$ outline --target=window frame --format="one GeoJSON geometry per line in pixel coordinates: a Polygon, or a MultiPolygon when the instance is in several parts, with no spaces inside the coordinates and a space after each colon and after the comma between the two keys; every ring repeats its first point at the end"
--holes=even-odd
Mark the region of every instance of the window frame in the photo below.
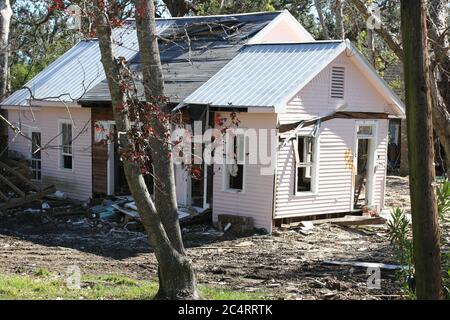
{"type": "Polygon", "coordinates": [[[295,138],[292,140],[294,145],[292,146],[293,150],[294,162],[294,196],[304,196],[317,195],[318,191],[319,159],[319,140],[320,142],[319,135],[315,136],[312,134],[301,133],[297,133],[295,138]],[[297,153],[298,149],[298,138],[308,138],[312,139],[313,144],[312,148],[311,165],[304,165],[309,162],[299,162],[299,154],[297,153]],[[310,167],[311,183],[311,190],[305,191],[298,191],[298,168],[307,168],[310,167]]]}
{"type": "MultiPolygon", "coordinates": [[[[246,128],[237,128],[232,130],[233,144],[234,147],[234,137],[236,137],[237,148],[242,144],[242,140],[239,139],[239,136],[243,136],[243,152],[239,151],[242,149],[237,149],[236,153],[237,157],[236,165],[242,165],[242,189],[238,189],[230,188],[229,183],[230,185],[230,175],[227,170],[228,163],[227,162],[227,154],[228,148],[227,139],[224,139],[223,145],[224,147],[224,158],[225,162],[223,166],[223,191],[231,193],[245,193],[246,171],[246,161],[248,154],[248,144],[247,139],[246,128]],[[239,155],[242,153],[243,159],[239,159],[239,155]],[[239,131],[236,135],[235,131],[239,131]]],[[[229,133],[226,134],[230,137],[229,133]]]]}
{"type": "Polygon", "coordinates": [[[29,128],[30,148],[30,160],[29,158],[30,163],[30,167],[33,174],[34,174],[34,171],[39,172],[40,176],[40,179],[33,179],[31,180],[41,182],[42,180],[42,151],[40,151],[40,158],[38,159],[33,158],[33,133],[38,133],[40,136],[41,148],[42,146],[42,134],[40,128],[32,127],[29,128]],[[33,166],[32,161],[38,161],[40,164],[40,169],[33,169],[33,166]]]}
{"type": "Polygon", "coordinates": [[[59,144],[60,147],[59,152],[59,169],[63,171],[73,172],[74,170],[75,159],[74,154],[74,145],[73,141],[74,137],[74,128],[73,123],[74,122],[69,119],[59,119],[58,122],[59,144]],[[71,144],[71,154],[64,152],[63,131],[63,125],[70,125],[71,127],[71,137],[72,135],[71,144]],[[64,156],[71,156],[72,158],[72,168],[65,168],[64,165],[64,156]]]}

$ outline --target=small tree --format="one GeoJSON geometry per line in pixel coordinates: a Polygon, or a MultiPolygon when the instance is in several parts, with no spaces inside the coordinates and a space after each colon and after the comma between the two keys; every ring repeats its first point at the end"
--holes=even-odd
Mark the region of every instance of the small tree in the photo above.
{"type": "MultiPolygon", "coordinates": [[[[164,84],[157,37],[154,2],[147,0],[135,0],[136,24],[143,72],[146,103],[139,103],[133,93],[133,78],[125,60],[114,55],[112,32],[114,12],[105,1],[95,0],[96,17],[95,21],[101,52],[101,58],[112,99],[112,106],[118,132],[122,133],[119,138],[126,178],[151,244],[159,264],[159,289],[156,299],[197,299],[196,278],[192,265],[186,254],[178,221],[177,205],[170,139],[170,112],[164,97],[164,84]],[[154,177],[157,182],[154,202],[151,197],[144,180],[142,159],[147,157],[143,149],[148,143],[154,170],[154,177]],[[135,128],[138,121],[140,129],[135,128]]],[[[110,5],[115,5],[112,0],[110,5]]]]}
{"type": "MultiPolygon", "coordinates": [[[[12,12],[9,0],[0,0],[0,101],[2,101],[7,93],[9,85],[9,66],[8,62],[9,52],[9,34],[10,24],[12,12]]],[[[3,137],[5,124],[0,118],[0,155],[2,152],[4,147],[3,144],[3,137]]]]}
{"type": "Polygon", "coordinates": [[[0,0],[0,102],[3,98],[7,91],[8,85],[8,73],[9,41],[9,36],[10,24],[12,13],[11,5],[10,4],[10,0],[0,0]]]}

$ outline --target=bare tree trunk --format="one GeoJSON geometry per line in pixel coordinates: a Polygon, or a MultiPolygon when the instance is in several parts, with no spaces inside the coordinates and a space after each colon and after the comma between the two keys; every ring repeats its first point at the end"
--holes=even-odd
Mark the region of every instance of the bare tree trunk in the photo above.
{"type": "Polygon", "coordinates": [[[404,54],[407,123],[409,155],[411,200],[413,231],[413,240],[416,282],[416,294],[418,299],[441,299],[442,291],[439,239],[439,228],[437,214],[437,206],[434,188],[435,179],[433,131],[432,126],[432,98],[430,74],[430,63],[428,55],[426,15],[424,0],[401,0],[401,18],[404,54]]]}
{"type": "MultiPolygon", "coordinates": [[[[376,28],[375,30],[386,43],[393,52],[398,56],[401,61],[403,57],[403,50],[399,40],[392,34],[384,24],[381,24],[380,28],[376,28]]],[[[350,0],[363,17],[366,20],[370,18],[372,14],[363,1],[359,0],[350,0]]]]}
{"type": "Polygon", "coordinates": [[[188,0],[163,0],[163,1],[167,7],[172,17],[181,17],[187,14],[191,9],[195,9],[192,3],[188,0]]]}
{"type": "MultiPolygon", "coordinates": [[[[155,169],[155,180],[162,182],[155,190],[156,207],[163,223],[165,229],[169,236],[172,245],[185,260],[184,268],[160,268],[160,298],[172,298],[176,290],[182,289],[189,292],[190,297],[196,298],[197,294],[195,287],[196,283],[194,272],[186,256],[178,220],[174,169],[170,146],[159,139],[150,139],[152,153],[153,165],[155,169]],[[172,275],[173,271],[186,274],[183,278],[187,283],[173,284],[172,275]]],[[[147,103],[159,106],[162,112],[170,113],[170,108],[161,102],[164,98],[164,82],[156,29],[154,2],[145,0],[136,0],[135,5],[142,14],[136,14],[137,33],[141,58],[141,63],[143,67],[144,90],[147,103]]],[[[155,118],[152,125],[159,137],[170,136],[170,123],[155,118]]]]}
{"type": "Polygon", "coordinates": [[[339,39],[345,39],[345,30],[343,18],[343,13],[342,0],[334,0],[335,2],[333,8],[334,13],[336,21],[337,35],[339,39]]]}
{"type": "Polygon", "coordinates": [[[9,38],[10,22],[12,14],[12,10],[10,4],[10,0],[0,0],[0,102],[4,97],[7,92],[8,84],[8,65],[9,49],[8,42],[9,38]]]}
{"type": "Polygon", "coordinates": [[[376,57],[375,46],[374,35],[373,30],[369,29],[367,31],[367,37],[368,57],[369,62],[375,67],[376,63],[376,57]]]}
{"type": "MultiPolygon", "coordinates": [[[[447,0],[430,0],[430,21],[436,22],[430,24],[429,33],[429,37],[432,39],[431,46],[435,54],[431,57],[433,62],[432,66],[434,70],[431,74],[433,105],[433,125],[438,135],[446,155],[447,171],[450,163],[450,90],[447,89],[450,87],[450,63],[449,50],[445,51],[446,46],[445,41],[448,41],[448,34],[449,30],[446,26],[448,13],[446,6],[448,2],[447,0]],[[439,52],[447,54],[436,54],[436,52],[439,52]],[[447,40],[445,38],[445,32],[447,35],[447,40]],[[439,26],[440,32],[437,29],[439,26]],[[440,68],[436,71],[439,66],[440,68]]],[[[375,30],[383,39],[392,51],[396,54],[399,59],[403,61],[403,49],[399,40],[393,35],[390,32],[383,23],[379,28],[375,30]]],[[[372,15],[362,0],[352,0],[351,1],[363,17],[367,19],[372,15]]],[[[402,153],[402,158],[405,158],[402,153]]]]}
{"type": "Polygon", "coordinates": [[[440,123],[434,126],[439,135],[440,141],[444,148],[446,155],[446,167],[450,167],[450,75],[450,49],[449,36],[450,32],[448,20],[448,0],[429,0],[428,10],[429,18],[429,31],[430,45],[432,49],[432,68],[433,98],[435,109],[433,115],[440,123]]]}
{"type": "Polygon", "coordinates": [[[409,167],[408,150],[407,123],[406,119],[402,119],[401,121],[400,140],[401,147],[400,152],[400,175],[405,177],[409,175],[409,167]]]}
{"type": "MultiPolygon", "coordinates": [[[[153,138],[151,142],[155,172],[158,173],[157,179],[161,179],[158,187],[162,190],[155,194],[156,201],[153,202],[144,180],[139,163],[123,157],[124,169],[128,184],[137,206],[143,224],[147,232],[150,244],[154,251],[159,264],[159,275],[160,287],[156,299],[197,299],[196,279],[192,264],[186,255],[178,222],[176,196],[175,198],[173,167],[168,152],[167,143],[153,138]]],[[[95,4],[99,11],[96,17],[96,24],[100,47],[102,60],[112,99],[113,112],[118,132],[127,133],[131,128],[131,121],[128,113],[121,111],[127,108],[135,96],[130,99],[130,91],[125,88],[133,81],[132,76],[123,59],[114,57],[112,30],[107,18],[106,9],[96,0],[95,4]]],[[[156,95],[163,93],[163,80],[157,47],[156,29],[154,17],[155,10],[153,1],[136,1],[137,24],[140,25],[138,32],[143,67],[146,89],[146,93],[150,92],[156,95]],[[156,65],[149,62],[149,53],[152,60],[156,65]],[[144,39],[149,41],[145,43],[140,43],[144,39]],[[141,30],[144,24],[146,29],[141,30]]],[[[122,150],[133,150],[134,143],[126,133],[119,136],[122,150]]],[[[166,124],[162,123],[156,130],[166,130],[166,124]]],[[[148,103],[152,103],[155,99],[152,97],[148,103]]]]}
{"type": "Polygon", "coordinates": [[[318,15],[320,23],[322,28],[323,34],[324,39],[327,40],[330,38],[329,35],[328,27],[327,27],[323,12],[322,7],[322,1],[320,0],[314,0],[315,5],[318,15]]]}
{"type": "MultiPolygon", "coordinates": [[[[9,66],[8,62],[9,52],[9,34],[10,24],[12,13],[10,2],[9,0],[0,0],[0,102],[4,99],[6,95],[9,90],[9,66]]],[[[6,147],[7,143],[7,136],[6,125],[0,118],[0,153],[3,153],[6,147]]],[[[2,113],[1,109],[0,113],[2,113]]]]}

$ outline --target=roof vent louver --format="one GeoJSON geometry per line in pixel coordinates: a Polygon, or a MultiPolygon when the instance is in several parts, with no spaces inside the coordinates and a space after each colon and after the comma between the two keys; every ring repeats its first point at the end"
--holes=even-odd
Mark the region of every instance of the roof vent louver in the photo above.
{"type": "Polygon", "coordinates": [[[345,67],[338,66],[334,66],[332,67],[331,76],[331,98],[334,99],[344,99],[345,93],[345,67]]]}

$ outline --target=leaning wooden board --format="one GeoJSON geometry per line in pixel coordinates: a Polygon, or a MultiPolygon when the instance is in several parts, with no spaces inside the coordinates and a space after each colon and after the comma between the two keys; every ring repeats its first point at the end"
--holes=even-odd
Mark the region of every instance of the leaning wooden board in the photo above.
{"type": "Polygon", "coordinates": [[[41,187],[34,183],[29,179],[21,174],[20,171],[1,161],[0,162],[0,182],[2,183],[3,187],[15,194],[18,197],[10,197],[6,191],[0,191],[0,211],[23,206],[29,203],[42,198],[49,194],[54,193],[56,190],[55,186],[41,187]],[[29,191],[25,192],[25,185],[29,191]]]}

